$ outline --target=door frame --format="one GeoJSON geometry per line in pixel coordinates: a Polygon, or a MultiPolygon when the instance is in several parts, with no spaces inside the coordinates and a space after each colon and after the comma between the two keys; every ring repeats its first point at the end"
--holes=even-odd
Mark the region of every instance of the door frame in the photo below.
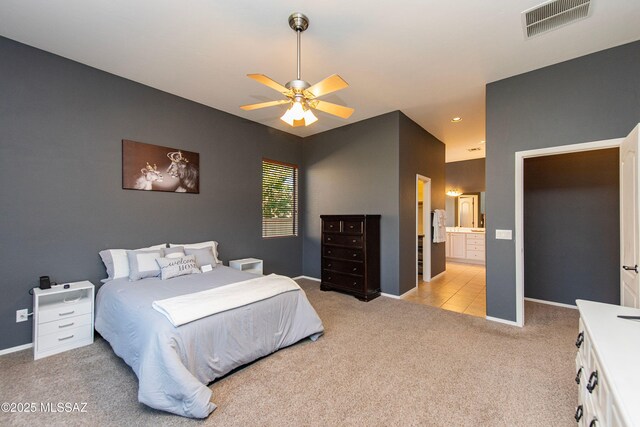
{"type": "Polygon", "coordinates": [[[619,148],[624,138],[613,139],[559,146],[530,150],[515,152],[515,244],[516,276],[516,320],[515,324],[520,327],[524,326],[524,233],[523,228],[524,218],[524,175],[523,177],[524,159],[529,158],[596,150],[612,148],[619,148]]]}
{"type": "Polygon", "coordinates": [[[418,174],[416,174],[415,193],[416,196],[415,201],[416,212],[415,221],[415,248],[416,284],[416,288],[419,284],[418,263],[418,233],[419,219],[418,188],[418,182],[423,181],[423,192],[422,196],[423,200],[422,219],[425,237],[423,241],[423,281],[427,282],[431,282],[431,240],[430,238],[432,225],[431,222],[431,178],[418,174]]]}
{"type": "Polygon", "coordinates": [[[473,210],[472,208],[473,225],[469,228],[479,228],[479,195],[475,194],[463,194],[458,196],[456,201],[457,211],[456,213],[458,226],[463,227],[461,224],[460,199],[462,197],[468,197],[472,199],[473,210]]]}

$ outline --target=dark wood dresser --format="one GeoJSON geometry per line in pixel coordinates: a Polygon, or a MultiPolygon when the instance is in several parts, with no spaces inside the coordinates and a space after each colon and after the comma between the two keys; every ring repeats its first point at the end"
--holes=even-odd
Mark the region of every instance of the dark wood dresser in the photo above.
{"type": "Polygon", "coordinates": [[[321,290],[335,290],[351,294],[363,301],[368,301],[380,296],[380,215],[321,215],[322,223],[321,258],[321,290]]]}

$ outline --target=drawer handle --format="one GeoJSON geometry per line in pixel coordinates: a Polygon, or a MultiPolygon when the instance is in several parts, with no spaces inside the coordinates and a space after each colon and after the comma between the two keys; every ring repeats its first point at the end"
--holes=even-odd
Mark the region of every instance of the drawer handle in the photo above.
{"type": "Polygon", "coordinates": [[[79,297],[72,299],[68,299],[64,298],[63,302],[66,303],[73,303],[78,301],[82,298],[80,297],[79,297]]]}
{"type": "Polygon", "coordinates": [[[75,312],[75,310],[72,310],[72,311],[64,313],[59,313],[59,316],[64,316],[72,314],[76,313],[75,312]]]}
{"type": "Polygon", "coordinates": [[[575,344],[578,349],[580,348],[584,341],[584,332],[580,332],[577,337],[577,339],[575,344]]]}
{"type": "Polygon", "coordinates": [[[351,256],[356,257],[357,257],[357,254],[355,253],[351,256]]]}
{"type": "Polygon", "coordinates": [[[70,339],[74,337],[73,333],[72,335],[66,337],[60,338],[58,338],[58,341],[62,341],[70,339]]]}
{"type": "Polygon", "coordinates": [[[353,283],[354,286],[358,284],[357,283],[355,280],[353,283]]]}
{"type": "Polygon", "coordinates": [[[328,250],[327,253],[330,254],[332,253],[331,250],[328,250]]]}
{"type": "Polygon", "coordinates": [[[334,226],[332,223],[329,227],[329,228],[333,228],[334,226]]]}
{"type": "Polygon", "coordinates": [[[590,393],[594,393],[593,392],[595,388],[598,384],[598,373],[599,372],[596,371],[592,372],[589,378],[589,380],[586,387],[589,392],[590,393]]]}
{"type": "Polygon", "coordinates": [[[352,229],[355,227],[352,225],[350,225],[350,228],[352,229]]]}
{"type": "Polygon", "coordinates": [[[581,373],[583,369],[583,367],[580,367],[580,368],[577,372],[575,379],[576,384],[580,385],[580,379],[581,373]]]}
{"type": "Polygon", "coordinates": [[[74,322],[69,323],[64,325],[59,325],[58,327],[60,328],[64,328],[72,326],[76,323],[74,322]]]}
{"type": "Polygon", "coordinates": [[[574,417],[577,423],[578,422],[582,419],[583,413],[583,405],[579,405],[576,410],[574,417]]]}
{"type": "Polygon", "coordinates": [[[353,238],[352,243],[356,243],[356,240],[354,239],[353,238]]]}
{"type": "Polygon", "coordinates": [[[353,272],[356,272],[357,270],[357,269],[355,266],[353,269],[353,272]]]}
{"type": "Polygon", "coordinates": [[[327,241],[331,241],[331,238],[329,237],[327,237],[327,241]]]}
{"type": "Polygon", "coordinates": [[[590,427],[596,427],[597,425],[597,419],[595,416],[590,423],[589,426],[590,427]]]}
{"type": "Polygon", "coordinates": [[[328,280],[331,280],[333,278],[330,276],[328,276],[328,280]]]}
{"type": "Polygon", "coordinates": [[[331,267],[332,265],[333,264],[328,264],[327,267],[331,267]]]}

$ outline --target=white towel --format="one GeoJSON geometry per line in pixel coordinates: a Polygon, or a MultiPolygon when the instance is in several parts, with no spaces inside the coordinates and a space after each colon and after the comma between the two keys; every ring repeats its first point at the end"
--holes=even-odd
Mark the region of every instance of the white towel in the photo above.
{"type": "Polygon", "coordinates": [[[441,243],[446,241],[446,211],[441,209],[437,209],[434,211],[433,228],[433,243],[441,243]]]}
{"type": "Polygon", "coordinates": [[[254,302],[260,301],[285,292],[300,290],[299,286],[291,279],[285,276],[273,274],[266,276],[235,283],[208,290],[152,302],[152,307],[167,317],[172,324],[176,327],[207,316],[250,304],[254,302]]]}

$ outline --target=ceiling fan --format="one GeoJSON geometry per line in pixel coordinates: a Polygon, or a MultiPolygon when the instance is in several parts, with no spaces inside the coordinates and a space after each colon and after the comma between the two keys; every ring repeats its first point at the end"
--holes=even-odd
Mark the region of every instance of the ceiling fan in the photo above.
{"type": "Polygon", "coordinates": [[[287,99],[259,103],[241,106],[240,108],[247,111],[289,103],[289,107],[281,119],[291,126],[295,127],[302,126],[307,126],[318,120],[310,109],[315,109],[346,119],[352,115],[355,109],[317,99],[322,96],[348,87],[347,83],[338,75],[334,74],[313,85],[301,79],[300,50],[301,33],[309,27],[309,20],[303,13],[293,13],[289,18],[289,26],[297,33],[297,78],[285,84],[284,86],[263,74],[248,74],[247,76],[283,94],[287,99]]]}

